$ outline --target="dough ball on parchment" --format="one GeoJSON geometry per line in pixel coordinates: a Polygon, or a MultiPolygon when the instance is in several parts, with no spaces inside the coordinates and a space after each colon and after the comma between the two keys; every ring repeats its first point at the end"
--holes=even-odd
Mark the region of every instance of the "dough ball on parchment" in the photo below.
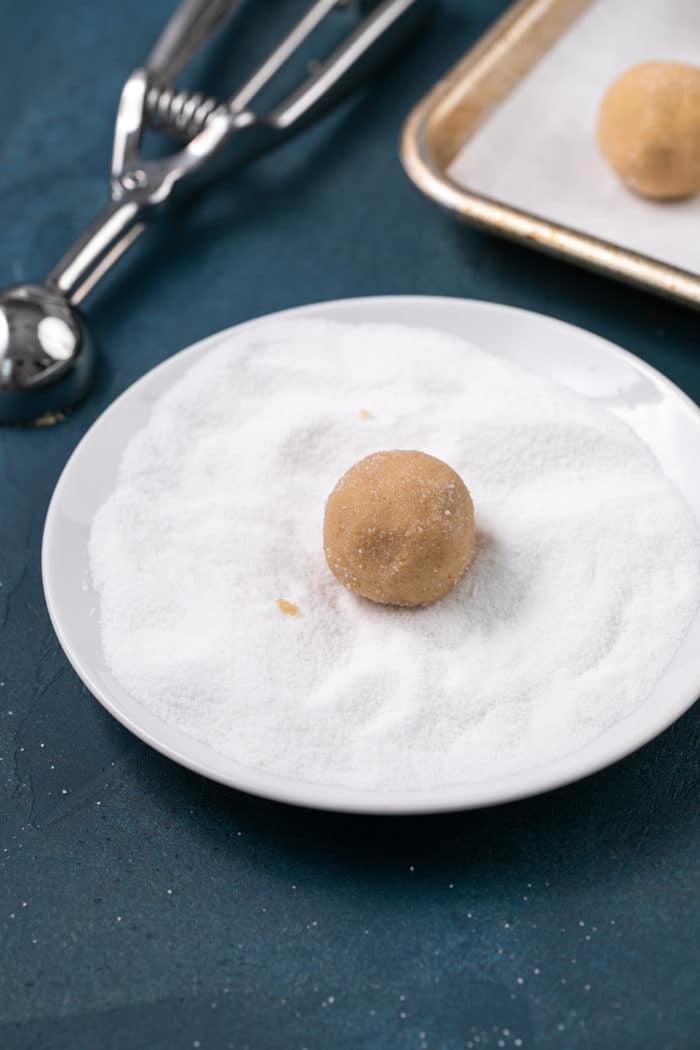
{"type": "Polygon", "coordinates": [[[601,102],[598,115],[597,136],[601,151],[622,181],[633,191],[651,198],[681,198],[700,192],[700,69],[684,63],[654,61],[636,65],[622,73],[609,87],[601,102]]]}

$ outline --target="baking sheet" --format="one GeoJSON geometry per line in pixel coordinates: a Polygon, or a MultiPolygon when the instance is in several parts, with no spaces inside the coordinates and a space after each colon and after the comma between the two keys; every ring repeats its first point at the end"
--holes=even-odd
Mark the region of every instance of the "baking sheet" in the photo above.
{"type": "Polygon", "coordinates": [[[691,271],[700,272],[700,196],[683,202],[652,202],[635,196],[621,184],[598,152],[595,136],[597,107],[608,85],[622,70],[640,61],[668,59],[700,64],[700,0],[596,0],[490,115],[458,154],[448,170],[451,178],[465,188],[691,271]]]}

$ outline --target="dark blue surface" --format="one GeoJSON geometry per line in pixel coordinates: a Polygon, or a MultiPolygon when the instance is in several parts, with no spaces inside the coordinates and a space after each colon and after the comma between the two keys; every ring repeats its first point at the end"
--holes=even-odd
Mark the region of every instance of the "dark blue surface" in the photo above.
{"type": "MultiPolygon", "coordinates": [[[[697,400],[700,395],[698,315],[451,223],[418,195],[401,172],[395,145],[404,115],[504,4],[452,0],[420,46],[368,96],[242,175],[223,181],[204,199],[143,239],[116,276],[88,301],[89,319],[104,356],[96,390],[66,422],[55,428],[0,432],[0,1048],[76,1048],[288,1050],[490,1050],[499,1046],[563,1050],[696,1050],[700,1044],[697,889],[700,864],[697,709],[636,755],[587,781],[541,798],[492,810],[437,818],[371,819],[317,814],[251,799],[185,772],[134,739],[93,701],[67,665],[50,628],[41,592],[39,550],[43,517],[54,484],[71,450],[101,410],[131,382],[169,354],[219,328],[277,309],[328,298],[383,293],[432,293],[486,298],[543,311],[612,338],[658,367],[697,400]]],[[[104,199],[115,100],[125,74],[142,58],[171,6],[169,0],[122,0],[120,4],[39,1],[3,7],[0,163],[1,279],[41,277],[104,199]]]]}

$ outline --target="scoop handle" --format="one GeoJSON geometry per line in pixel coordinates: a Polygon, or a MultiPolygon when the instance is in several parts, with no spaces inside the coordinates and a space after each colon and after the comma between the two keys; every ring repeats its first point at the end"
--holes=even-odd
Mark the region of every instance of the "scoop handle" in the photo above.
{"type": "Polygon", "coordinates": [[[435,0],[383,0],[358,26],[355,30],[302,84],[291,96],[275,109],[269,121],[272,125],[281,130],[291,131],[309,123],[332,108],[361,82],[381,67],[419,26],[434,6],[435,0]]]}
{"type": "Polygon", "coordinates": [[[242,0],[182,0],[162,30],[144,65],[150,74],[158,81],[170,82],[186,67],[195,55],[241,4],[242,0]]]}

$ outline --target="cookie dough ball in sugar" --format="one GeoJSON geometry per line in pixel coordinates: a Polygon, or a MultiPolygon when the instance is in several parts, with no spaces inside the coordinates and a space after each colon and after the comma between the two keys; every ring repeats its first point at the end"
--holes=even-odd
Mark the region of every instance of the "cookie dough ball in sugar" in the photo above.
{"type": "Polygon", "coordinates": [[[466,571],[473,554],[475,537],[473,504],[465,484],[456,472],[444,462],[422,451],[378,451],[357,463],[340,479],[327,501],[324,522],[324,547],[328,566],[339,581],[352,592],[379,603],[403,606],[418,606],[433,602],[447,594],[466,571]]]}

